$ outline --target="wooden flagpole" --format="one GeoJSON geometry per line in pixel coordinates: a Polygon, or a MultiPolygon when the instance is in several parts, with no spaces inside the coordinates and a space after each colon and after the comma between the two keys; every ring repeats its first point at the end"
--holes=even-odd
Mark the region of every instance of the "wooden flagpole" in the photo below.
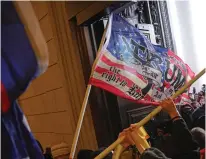
{"type": "Polygon", "coordinates": [[[88,101],[89,95],[91,90],[91,86],[90,83],[87,87],[83,102],[80,113],[76,129],[75,134],[73,140],[72,146],[70,154],[69,159],[73,159],[75,154],[77,144],[81,128],[85,112],[88,101]]]}
{"type": "MultiPolygon", "coordinates": [[[[174,99],[180,95],[189,87],[196,81],[204,74],[205,74],[206,70],[205,68],[200,72],[191,80],[178,90],[171,98],[174,99]]],[[[136,127],[138,128],[142,126],[150,120],[163,109],[161,108],[163,107],[159,106],[156,108],[142,120],[134,125],[138,126],[136,127]]]]}
{"type": "Polygon", "coordinates": [[[39,70],[40,70],[39,74],[41,74],[45,72],[48,66],[49,60],[49,54],[48,47],[46,42],[42,31],[40,27],[39,22],[33,9],[32,5],[30,1],[13,1],[13,3],[18,15],[20,18],[25,30],[30,43],[34,51],[38,61],[38,64],[40,68],[39,70]]]}
{"type": "MultiPolygon", "coordinates": [[[[181,94],[196,81],[204,74],[205,74],[206,70],[205,68],[200,72],[191,80],[187,83],[172,96],[172,100],[173,99],[180,95],[181,94]]],[[[107,148],[101,153],[96,157],[94,158],[97,159],[101,159],[103,158],[120,144],[124,141],[125,137],[126,136],[123,136],[119,138],[107,148]]],[[[136,128],[138,128],[142,126],[148,122],[152,118],[162,110],[162,108],[163,107],[159,106],[155,109],[143,119],[139,122],[135,124],[136,126],[136,128]]]]}
{"type": "MultiPolygon", "coordinates": [[[[80,132],[82,125],[83,120],[86,109],[86,108],[92,85],[88,83],[86,91],[82,105],[78,121],[75,133],[72,144],[72,146],[70,154],[69,159],[73,159],[75,154],[77,144],[80,132]]],[[[100,44],[99,48],[97,52],[98,53],[93,65],[92,68],[91,72],[90,77],[92,76],[97,62],[98,62],[99,59],[101,54],[100,50],[101,50],[104,44],[107,30],[108,28],[108,23],[110,22],[108,22],[103,34],[100,44]]]]}
{"type": "Polygon", "coordinates": [[[123,153],[126,148],[124,147],[120,144],[115,148],[112,158],[113,159],[119,159],[121,154],[123,153]]]}

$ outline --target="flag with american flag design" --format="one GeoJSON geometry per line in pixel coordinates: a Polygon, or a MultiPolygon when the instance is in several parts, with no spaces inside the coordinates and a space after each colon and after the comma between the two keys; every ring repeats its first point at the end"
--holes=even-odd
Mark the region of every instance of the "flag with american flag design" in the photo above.
{"type": "Polygon", "coordinates": [[[100,55],[94,67],[90,80],[90,84],[99,87],[117,95],[124,98],[135,101],[139,103],[157,105],[159,101],[171,96],[190,79],[193,78],[194,74],[188,66],[176,55],[171,51],[165,48],[158,46],[153,45],[138,29],[129,23],[122,17],[118,15],[114,14],[110,16],[105,39],[104,45],[100,49],[98,53],[100,55]]]}

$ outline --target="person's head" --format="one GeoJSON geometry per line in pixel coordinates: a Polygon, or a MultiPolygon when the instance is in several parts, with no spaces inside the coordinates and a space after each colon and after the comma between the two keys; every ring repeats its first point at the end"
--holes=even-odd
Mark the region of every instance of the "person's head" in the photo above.
{"type": "Polygon", "coordinates": [[[193,128],[192,127],[192,120],[191,116],[194,110],[194,108],[189,104],[185,104],[187,105],[182,105],[180,109],[180,114],[186,123],[189,129],[193,128]]]}
{"type": "Polygon", "coordinates": [[[92,159],[92,157],[93,151],[91,150],[86,149],[82,149],[78,152],[77,159],[92,159]]]}
{"type": "Polygon", "coordinates": [[[203,96],[204,92],[202,91],[201,90],[198,94],[199,96],[203,96]]]}
{"type": "Polygon", "coordinates": [[[188,94],[190,98],[191,100],[193,98],[193,94],[191,93],[188,94]]]}
{"type": "Polygon", "coordinates": [[[150,147],[152,148],[147,149],[141,154],[140,159],[169,159],[169,158],[165,156],[163,152],[162,152],[156,148],[150,147]]]}
{"type": "Polygon", "coordinates": [[[196,127],[192,129],[191,132],[193,139],[193,140],[197,142],[200,148],[205,148],[205,130],[199,127],[196,127]]]}
{"type": "Polygon", "coordinates": [[[69,148],[68,144],[64,143],[60,143],[60,144],[52,146],[51,148],[51,152],[54,159],[68,159],[69,157],[70,152],[70,148],[69,148]]]}
{"type": "Polygon", "coordinates": [[[194,100],[197,101],[199,96],[198,96],[197,92],[194,96],[194,100]]]}

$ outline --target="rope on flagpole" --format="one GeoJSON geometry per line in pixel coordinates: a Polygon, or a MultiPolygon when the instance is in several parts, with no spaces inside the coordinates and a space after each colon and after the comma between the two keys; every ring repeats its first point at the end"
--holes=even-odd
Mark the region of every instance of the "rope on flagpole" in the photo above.
{"type": "MultiPolygon", "coordinates": [[[[174,94],[171,98],[173,99],[177,97],[181,94],[196,81],[203,75],[205,74],[206,70],[205,68],[200,72],[191,80],[187,83],[174,94]]],[[[108,154],[120,144],[124,141],[125,137],[126,136],[123,136],[119,138],[106,149],[102,152],[96,157],[94,158],[97,159],[101,159],[108,155],[108,154]]],[[[149,114],[139,122],[135,124],[136,126],[136,128],[138,128],[142,126],[148,122],[152,118],[162,110],[162,108],[163,107],[159,106],[155,109],[149,114]]]]}
{"type": "MultiPolygon", "coordinates": [[[[69,159],[73,159],[75,154],[77,144],[79,136],[81,129],[84,116],[86,109],[86,105],[87,107],[88,100],[90,93],[92,85],[88,83],[86,91],[82,105],[78,121],[75,133],[72,144],[72,146],[70,154],[69,159]]],[[[101,50],[104,44],[107,30],[108,28],[108,23],[110,22],[108,22],[103,34],[100,44],[99,48],[97,52],[98,53],[93,65],[92,70],[90,76],[90,78],[93,74],[96,64],[97,63],[99,59],[101,54],[100,50],[101,50]]]]}

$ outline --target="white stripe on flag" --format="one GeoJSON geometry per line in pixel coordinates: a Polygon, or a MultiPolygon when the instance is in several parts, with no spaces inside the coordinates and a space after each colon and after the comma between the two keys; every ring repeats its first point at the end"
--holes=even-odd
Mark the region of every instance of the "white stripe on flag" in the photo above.
{"type": "Polygon", "coordinates": [[[120,91],[124,93],[126,94],[124,95],[126,95],[134,100],[136,100],[134,97],[130,96],[127,92],[129,89],[130,88],[126,86],[122,86],[111,80],[112,81],[107,81],[106,78],[102,78],[101,74],[97,72],[94,72],[93,77],[94,78],[99,80],[109,85],[111,85],[118,89],[120,91]]]}
{"type": "MultiPolygon", "coordinates": [[[[119,73],[120,75],[125,77],[127,78],[137,85],[142,89],[145,87],[146,87],[147,84],[144,82],[139,78],[133,74],[129,72],[124,70],[117,67],[120,71],[119,73]]],[[[101,60],[98,64],[98,66],[105,69],[109,71],[110,68],[111,67],[102,61],[101,60]]],[[[152,96],[152,89],[150,89],[148,93],[148,95],[152,96]]],[[[101,75],[100,76],[102,79],[101,75]]]]}
{"type": "MultiPolygon", "coordinates": [[[[147,84],[135,75],[131,73],[130,72],[120,68],[116,66],[113,66],[119,69],[120,71],[119,73],[120,75],[125,77],[129,79],[133,82],[141,86],[141,88],[144,88],[146,85],[147,84]]],[[[102,61],[97,65],[100,67],[108,70],[109,71],[111,66],[108,65],[102,61]]]]}
{"type": "Polygon", "coordinates": [[[143,71],[143,65],[137,65],[131,64],[129,65],[123,61],[116,59],[107,49],[104,51],[104,55],[113,62],[115,63],[129,67],[133,69],[138,73],[139,73],[139,74],[154,80],[155,81],[159,84],[161,84],[162,73],[159,71],[150,67],[144,65],[144,68],[147,68],[148,71],[149,69],[149,72],[152,72],[158,75],[156,78],[155,78],[150,75],[146,73],[145,74],[145,69],[143,71]]]}

